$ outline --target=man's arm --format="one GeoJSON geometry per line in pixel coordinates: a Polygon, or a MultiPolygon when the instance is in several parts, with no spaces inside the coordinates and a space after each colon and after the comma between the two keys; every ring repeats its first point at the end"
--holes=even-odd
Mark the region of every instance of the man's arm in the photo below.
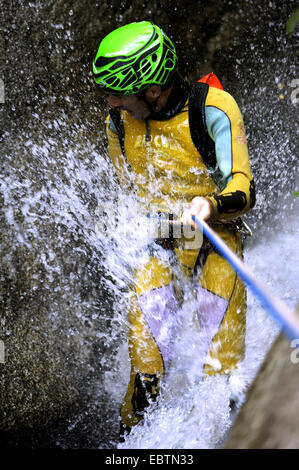
{"type": "Polygon", "coordinates": [[[232,96],[226,92],[215,88],[210,88],[206,101],[206,123],[209,134],[215,143],[216,158],[218,166],[222,176],[222,191],[217,195],[208,197],[213,205],[213,218],[226,219],[236,217],[244,213],[254,206],[255,202],[255,190],[250,167],[246,138],[243,120],[241,113],[237,104],[232,96]]]}
{"type": "Polygon", "coordinates": [[[255,202],[255,188],[251,173],[246,139],[242,115],[237,104],[232,96],[225,91],[210,87],[207,95],[205,113],[207,129],[211,138],[215,144],[215,149],[217,165],[221,175],[221,181],[217,183],[221,188],[219,194],[203,197],[195,197],[190,204],[190,208],[185,211],[181,218],[182,223],[193,225],[192,214],[204,220],[215,219],[229,219],[237,217],[244,213],[254,206],[255,202]]]}

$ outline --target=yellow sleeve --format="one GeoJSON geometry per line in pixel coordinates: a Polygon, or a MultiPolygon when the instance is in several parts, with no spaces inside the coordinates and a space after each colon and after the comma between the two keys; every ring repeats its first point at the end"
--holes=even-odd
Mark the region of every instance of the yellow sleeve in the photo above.
{"type": "Polygon", "coordinates": [[[233,97],[225,91],[210,87],[206,101],[206,121],[209,134],[215,143],[216,158],[225,186],[219,194],[209,197],[214,207],[214,218],[221,219],[227,219],[237,217],[246,212],[255,205],[255,189],[250,167],[249,158],[243,119],[239,108],[233,97]]]}

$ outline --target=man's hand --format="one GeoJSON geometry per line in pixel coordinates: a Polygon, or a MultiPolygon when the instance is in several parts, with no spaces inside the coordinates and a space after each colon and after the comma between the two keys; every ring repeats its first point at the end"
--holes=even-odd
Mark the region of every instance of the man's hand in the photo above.
{"type": "Polygon", "coordinates": [[[190,207],[184,211],[180,219],[183,224],[190,225],[194,228],[196,225],[191,216],[195,216],[201,220],[207,220],[212,217],[213,213],[213,207],[212,203],[208,198],[202,197],[195,197],[191,202],[190,207]]]}

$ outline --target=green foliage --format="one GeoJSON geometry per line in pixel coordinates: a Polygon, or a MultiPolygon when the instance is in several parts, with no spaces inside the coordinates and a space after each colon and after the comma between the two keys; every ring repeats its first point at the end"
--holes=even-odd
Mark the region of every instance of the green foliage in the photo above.
{"type": "Polygon", "coordinates": [[[296,27],[299,23],[299,9],[297,9],[290,17],[287,22],[286,26],[287,32],[288,35],[292,34],[296,27]]]}

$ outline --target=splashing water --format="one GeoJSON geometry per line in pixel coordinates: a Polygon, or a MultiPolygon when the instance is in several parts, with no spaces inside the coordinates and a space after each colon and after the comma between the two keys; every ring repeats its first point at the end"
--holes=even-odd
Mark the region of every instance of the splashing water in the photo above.
{"type": "MultiPolygon", "coordinates": [[[[102,414],[102,424],[95,424],[95,447],[144,448],[216,448],[222,445],[234,419],[230,411],[230,398],[235,398],[238,410],[245,398],[245,394],[279,329],[249,291],[245,359],[229,379],[225,377],[212,377],[202,380],[201,334],[193,315],[192,301],[188,296],[188,288],[181,313],[177,340],[175,344],[173,366],[163,383],[158,406],[152,406],[145,418],[144,423],[137,426],[123,444],[117,444],[118,420],[119,409],[126,390],[130,368],[126,340],[128,328],[127,313],[130,297],[128,286],[132,279],[132,262],[144,262],[149,233],[138,219],[134,221],[134,204],[125,205],[129,213],[122,214],[121,221],[129,220],[124,230],[123,224],[115,225],[109,237],[100,231],[98,207],[106,207],[107,199],[116,200],[121,195],[110,163],[91,145],[87,150],[79,144],[70,149],[68,138],[58,144],[56,139],[44,139],[42,145],[28,132],[20,158],[16,146],[14,153],[6,152],[11,162],[10,171],[4,170],[1,180],[5,211],[5,223],[9,237],[4,242],[5,249],[4,264],[14,278],[15,253],[32,253],[30,283],[23,287],[23,296],[32,295],[32,309],[24,310],[13,325],[9,316],[1,318],[8,341],[17,340],[15,356],[11,355],[10,383],[16,383],[20,365],[31,375],[40,376],[40,368],[47,368],[55,378],[57,390],[61,392],[60,403],[70,403],[69,390],[75,391],[72,398],[80,396],[77,386],[87,376],[86,386],[81,386],[81,393],[89,396],[89,403],[79,409],[77,417],[69,418],[68,433],[84,424],[84,408],[87,415],[102,414]],[[34,365],[27,344],[36,344],[36,333],[43,339],[53,355],[36,356],[34,365]],[[41,318],[34,306],[36,297],[48,315],[41,318]],[[113,428],[112,441],[107,436],[107,426],[113,428]],[[28,322],[31,326],[25,335],[20,333],[28,322]],[[99,352],[93,351],[96,344],[99,352]],[[65,398],[64,387],[68,392],[65,398]]],[[[259,231],[246,243],[245,262],[272,290],[293,307],[296,303],[298,271],[298,230],[293,203],[292,216],[285,211],[282,218],[286,229],[267,237],[267,244],[259,231]],[[280,265],[290,259],[287,270],[283,272],[280,265]]],[[[26,416],[30,408],[39,412],[49,405],[49,389],[52,385],[46,381],[37,399],[24,401],[20,414],[26,416]]],[[[56,445],[67,446],[62,435],[56,437],[56,445]]],[[[112,208],[116,214],[118,209],[112,203],[112,208]]],[[[16,389],[22,393],[22,388],[17,384],[16,389]]]]}
{"type": "MultiPolygon", "coordinates": [[[[184,306],[184,318],[183,327],[177,338],[176,347],[176,359],[170,372],[164,383],[158,405],[154,404],[145,417],[144,423],[137,426],[126,439],[125,443],[117,445],[119,448],[140,449],[166,449],[219,448],[224,444],[227,434],[233,423],[237,413],[246,397],[246,392],[279,330],[272,320],[249,291],[245,358],[230,378],[223,376],[208,377],[203,381],[201,376],[202,362],[200,355],[201,338],[196,323],[192,317],[192,306],[187,302],[184,306]],[[236,401],[236,410],[230,411],[230,399],[236,401]]],[[[298,272],[298,228],[294,223],[291,230],[281,234],[286,242],[282,245],[273,234],[273,240],[268,240],[267,247],[262,244],[248,247],[245,253],[245,263],[249,264],[258,277],[262,275],[264,280],[276,294],[293,308],[299,295],[297,286],[298,272]],[[287,259],[291,253],[293,260],[287,274],[287,290],[285,274],[280,269],[282,259],[287,259]],[[292,246],[295,237],[297,241],[296,246],[292,246]]]]}
{"type": "MultiPolygon", "coordinates": [[[[124,443],[117,445],[120,449],[163,448],[175,449],[184,448],[218,448],[222,446],[238,412],[246,397],[246,391],[253,380],[268,350],[279,331],[278,327],[263,309],[252,293],[248,290],[248,307],[245,357],[237,369],[230,377],[222,376],[208,377],[203,380],[202,374],[203,360],[201,349],[203,338],[194,315],[194,299],[189,297],[187,285],[185,300],[180,313],[180,327],[175,340],[172,366],[170,371],[163,381],[161,393],[158,403],[151,406],[143,422],[134,428],[124,443]],[[235,409],[230,411],[230,400],[235,401],[235,409]]],[[[299,260],[299,245],[297,221],[288,214],[284,214],[288,224],[288,231],[280,231],[278,238],[274,230],[272,237],[267,239],[267,244],[261,239],[248,240],[243,260],[262,281],[270,286],[270,290],[294,308],[298,294],[297,284],[299,260]],[[281,263],[291,258],[287,272],[281,270],[281,263]]],[[[129,361],[126,342],[123,342],[115,364],[116,373],[111,373],[106,384],[107,390],[111,390],[116,377],[122,372],[122,379],[115,396],[120,405],[129,377],[129,361]]],[[[110,258],[106,258],[106,267],[114,271],[116,264],[111,262],[111,251],[110,258]]],[[[121,252],[124,248],[123,239],[120,243],[121,252]]],[[[122,256],[128,263],[132,253],[128,257],[122,256]]],[[[116,279],[120,276],[118,263],[116,279]]],[[[119,262],[119,251],[116,256],[119,262]]]]}
{"type": "MultiPolygon", "coordinates": [[[[151,407],[143,423],[137,426],[123,444],[118,444],[119,410],[127,385],[130,367],[127,349],[127,311],[130,299],[128,285],[132,279],[132,260],[144,260],[148,233],[139,222],[127,224],[128,233],[116,225],[111,237],[100,233],[98,207],[119,198],[120,191],[114,177],[114,171],[105,151],[99,123],[90,131],[101,105],[90,99],[91,87],[83,76],[89,66],[81,57],[95,40],[104,18],[112,24],[117,5],[104,5],[94,25],[95,14],[81,2],[74,2],[66,20],[63,16],[69,4],[57,2],[57,9],[48,1],[25,4],[20,0],[17,15],[9,3],[4,7],[10,11],[4,30],[4,38],[8,45],[7,65],[4,77],[6,86],[4,122],[9,131],[2,136],[1,178],[1,255],[1,301],[3,305],[0,338],[5,344],[6,365],[0,370],[2,429],[19,430],[15,442],[23,442],[27,431],[34,434],[29,446],[151,448],[216,448],[222,445],[235,417],[229,410],[231,396],[236,400],[238,410],[245,398],[245,393],[279,330],[249,291],[245,359],[231,377],[212,377],[202,380],[201,334],[194,319],[187,287],[185,302],[182,307],[172,369],[164,380],[158,404],[151,407]],[[84,31],[82,10],[87,12],[85,28],[89,36],[89,45],[72,26],[84,31]],[[21,74],[16,74],[12,62],[17,64],[21,74]]],[[[250,13],[247,20],[234,30],[228,25],[236,43],[215,58],[218,69],[228,85],[236,88],[236,97],[245,119],[253,171],[258,190],[256,208],[247,216],[255,234],[245,245],[245,262],[278,295],[293,308],[298,298],[298,199],[292,199],[291,192],[299,188],[296,178],[295,118],[296,104],[290,102],[291,82],[297,78],[292,45],[282,32],[281,20],[277,21],[278,3],[272,2],[275,19],[270,25],[265,7],[247,1],[250,13]],[[263,23],[268,27],[266,38],[259,26],[263,23]]],[[[191,39],[190,64],[194,58],[198,42],[191,39]]],[[[178,22],[185,25],[180,16],[178,22]]]]}

